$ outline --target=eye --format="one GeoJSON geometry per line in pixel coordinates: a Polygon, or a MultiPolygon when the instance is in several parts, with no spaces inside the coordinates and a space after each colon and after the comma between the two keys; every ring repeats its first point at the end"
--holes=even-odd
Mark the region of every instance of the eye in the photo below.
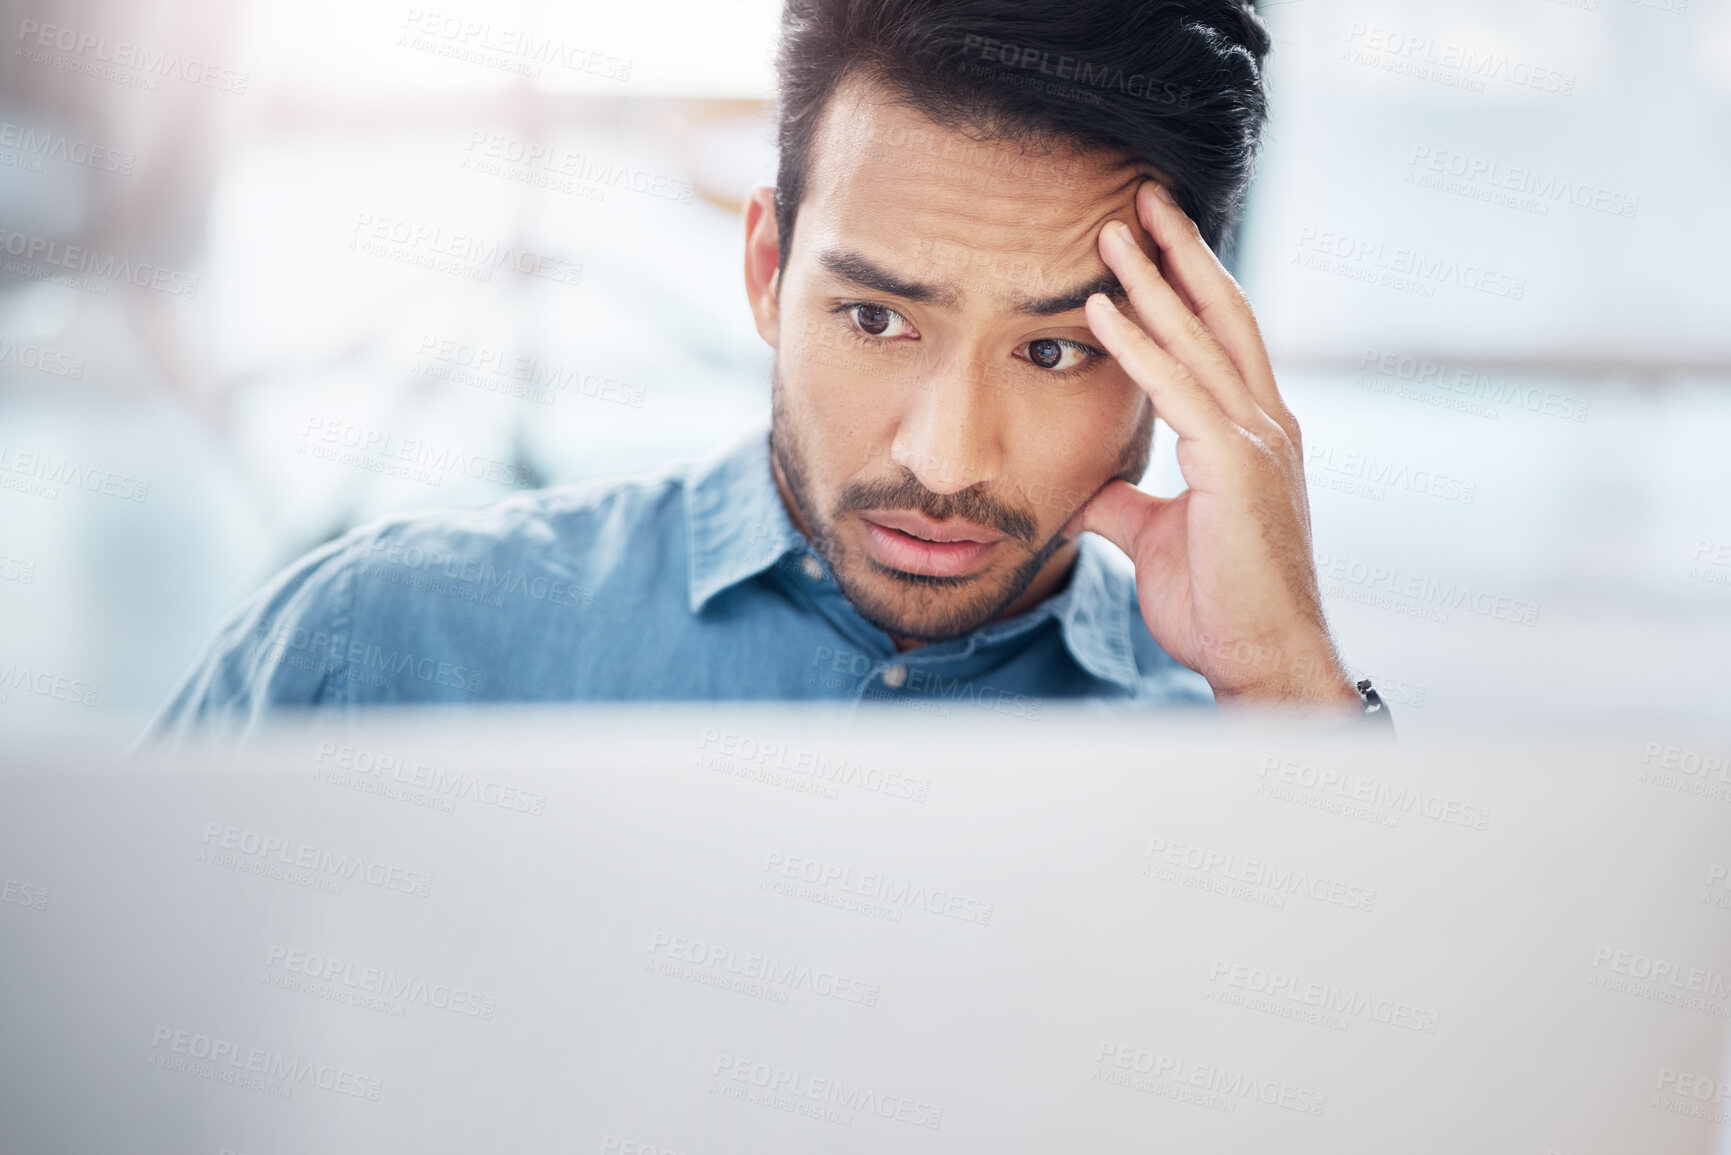
{"type": "Polygon", "coordinates": [[[1059,338],[1043,338],[1028,342],[1023,348],[1027,360],[1039,369],[1061,373],[1073,372],[1088,367],[1094,360],[1104,355],[1101,351],[1080,343],[1059,338]]]}
{"type": "Polygon", "coordinates": [[[861,333],[873,338],[890,339],[909,335],[912,331],[908,321],[894,310],[880,304],[866,303],[850,303],[841,309],[861,333]]]}

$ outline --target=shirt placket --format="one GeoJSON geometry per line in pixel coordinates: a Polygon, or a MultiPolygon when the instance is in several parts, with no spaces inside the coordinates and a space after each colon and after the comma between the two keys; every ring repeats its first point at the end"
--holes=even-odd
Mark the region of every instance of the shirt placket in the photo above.
{"type": "Polygon", "coordinates": [[[822,561],[814,553],[802,550],[789,570],[798,573],[803,596],[849,641],[860,646],[869,667],[862,671],[851,661],[843,663],[849,675],[859,679],[850,698],[856,708],[861,702],[880,702],[933,712],[945,699],[926,688],[933,679],[950,678],[953,685],[975,681],[988,651],[1034,631],[1045,618],[1037,616],[1006,631],[984,626],[957,643],[937,643],[909,651],[897,651],[888,635],[862,618],[849,602],[822,561]]]}

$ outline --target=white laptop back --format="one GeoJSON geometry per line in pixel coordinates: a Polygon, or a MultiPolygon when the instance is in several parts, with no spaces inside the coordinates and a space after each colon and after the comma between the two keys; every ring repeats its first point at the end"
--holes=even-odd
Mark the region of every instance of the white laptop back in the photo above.
{"type": "Polygon", "coordinates": [[[936,720],[893,709],[855,715],[719,707],[390,717],[351,727],[282,726],[240,750],[197,750],[139,763],[43,749],[9,754],[0,817],[0,1150],[273,1155],[338,1152],[631,1153],[1136,1151],[1633,1153],[1731,1151],[1731,1086],[1724,1066],[1731,999],[1731,743],[1673,734],[1499,736],[1443,748],[1348,746],[1095,711],[936,720]]]}

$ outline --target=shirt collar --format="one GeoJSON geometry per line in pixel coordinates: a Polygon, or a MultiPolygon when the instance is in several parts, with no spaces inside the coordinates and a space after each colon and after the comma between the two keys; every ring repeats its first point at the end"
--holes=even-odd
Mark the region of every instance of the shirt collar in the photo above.
{"type": "Polygon", "coordinates": [[[770,568],[789,551],[804,548],[807,542],[788,516],[771,472],[767,428],[766,422],[721,451],[693,467],[686,486],[689,572],[689,606],[697,614],[719,593],[770,568]]]}
{"type": "Polygon", "coordinates": [[[1134,696],[1141,684],[1131,645],[1132,614],[1139,614],[1134,577],[1122,567],[1111,565],[1108,552],[1115,548],[1087,532],[1081,537],[1077,560],[1067,587],[1044,603],[1059,621],[1065,642],[1073,658],[1092,675],[1115,684],[1134,696]]]}
{"type": "MultiPolygon", "coordinates": [[[[715,595],[772,567],[789,552],[807,549],[809,543],[790,520],[772,476],[766,422],[714,455],[692,466],[686,485],[690,610],[698,614],[715,595]]],[[[1056,619],[1070,655],[1084,670],[1133,694],[1140,681],[1131,646],[1130,631],[1135,598],[1133,577],[1108,561],[1106,544],[1084,533],[1070,581],[1063,590],[1022,615],[983,626],[975,634],[982,643],[1016,633],[1049,616],[1056,619]]]]}

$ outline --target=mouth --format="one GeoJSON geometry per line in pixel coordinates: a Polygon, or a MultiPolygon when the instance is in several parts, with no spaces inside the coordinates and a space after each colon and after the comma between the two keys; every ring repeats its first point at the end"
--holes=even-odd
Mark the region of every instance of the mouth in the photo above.
{"type": "Polygon", "coordinates": [[[868,548],[877,561],[889,568],[915,574],[938,577],[958,577],[976,569],[980,562],[1004,540],[1004,535],[969,522],[954,520],[938,521],[910,511],[874,511],[859,515],[865,527],[868,548]]]}

